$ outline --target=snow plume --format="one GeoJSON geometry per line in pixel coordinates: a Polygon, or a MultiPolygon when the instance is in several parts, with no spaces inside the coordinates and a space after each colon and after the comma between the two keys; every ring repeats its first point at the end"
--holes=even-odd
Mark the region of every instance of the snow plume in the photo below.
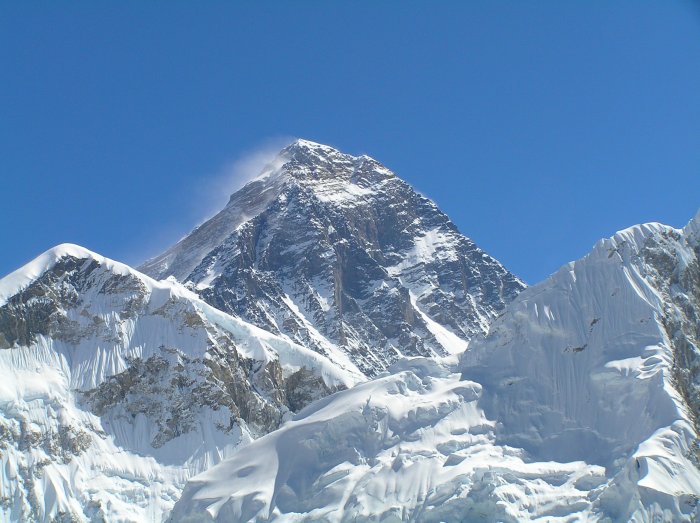
{"type": "Polygon", "coordinates": [[[203,173],[193,178],[190,186],[181,188],[183,193],[187,193],[191,196],[183,198],[183,205],[163,220],[157,229],[148,231],[139,237],[139,242],[133,242],[138,245],[120,257],[127,262],[136,266],[151,258],[166,248],[191,233],[194,225],[199,226],[224,208],[230,196],[248,182],[259,175],[267,165],[271,164],[283,148],[295,140],[291,137],[278,137],[264,140],[255,147],[239,155],[237,159],[226,162],[218,169],[203,173]]]}
{"type": "Polygon", "coordinates": [[[243,153],[237,158],[226,163],[219,171],[207,181],[198,185],[198,189],[202,192],[197,199],[204,205],[200,211],[201,221],[208,219],[221,210],[227,203],[230,195],[261,174],[268,165],[272,164],[282,149],[294,141],[294,137],[278,137],[265,140],[255,147],[243,153]]]}

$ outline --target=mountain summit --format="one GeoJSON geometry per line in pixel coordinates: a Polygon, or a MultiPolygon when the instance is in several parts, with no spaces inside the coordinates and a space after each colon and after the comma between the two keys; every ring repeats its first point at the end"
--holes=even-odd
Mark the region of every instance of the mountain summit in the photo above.
{"type": "Polygon", "coordinates": [[[257,177],[231,196],[225,208],[161,255],[145,263],[140,270],[157,279],[173,276],[200,294],[204,300],[218,308],[356,368],[369,377],[385,369],[400,356],[441,356],[462,351],[472,337],[485,331],[488,324],[524,287],[523,283],[461,233],[442,211],[377,161],[367,156],[351,156],[328,146],[299,139],[282,150],[257,177]]]}

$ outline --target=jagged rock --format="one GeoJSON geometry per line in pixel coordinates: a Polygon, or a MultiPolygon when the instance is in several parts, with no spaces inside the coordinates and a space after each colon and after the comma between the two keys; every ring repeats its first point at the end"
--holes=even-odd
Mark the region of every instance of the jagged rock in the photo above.
{"type": "Polygon", "coordinates": [[[525,286],[460,232],[433,204],[371,158],[347,156],[331,148],[301,140],[284,149],[260,177],[233,195],[227,207],[164,255],[143,267],[160,280],[173,275],[180,280],[156,281],[132,269],[73,245],[58,246],[0,281],[0,371],[6,379],[0,382],[0,520],[42,521],[159,520],[170,510],[187,478],[222,460],[239,446],[274,430],[310,403],[378,374],[403,355],[442,356],[460,351],[525,286]]]}

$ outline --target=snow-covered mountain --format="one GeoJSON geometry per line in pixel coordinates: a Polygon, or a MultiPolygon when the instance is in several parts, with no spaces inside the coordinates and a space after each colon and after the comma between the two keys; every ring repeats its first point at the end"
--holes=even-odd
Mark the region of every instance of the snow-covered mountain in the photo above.
{"type": "Polygon", "coordinates": [[[63,245],[50,250],[0,281],[0,521],[161,521],[177,499],[187,478],[220,461],[240,445],[272,430],[309,402],[365,379],[352,365],[344,369],[342,361],[330,361],[324,356],[216,310],[175,281],[156,281],[130,268],[74,245],[63,245]]]}
{"type": "Polygon", "coordinates": [[[223,462],[190,480],[171,516],[170,521],[505,521],[631,521],[700,521],[700,349],[700,212],[682,231],[656,223],[633,227],[599,242],[587,257],[567,265],[544,282],[522,292],[493,324],[485,338],[473,340],[459,363],[419,358],[399,361],[385,375],[313,403],[278,430],[259,439],[223,462]]]}
{"type": "Polygon", "coordinates": [[[0,521],[272,521],[548,521],[697,521],[700,513],[700,213],[682,230],[654,223],[633,227],[599,242],[588,256],[565,266],[542,284],[529,288],[468,240],[433,204],[371,158],[350,156],[328,147],[299,139],[276,156],[257,178],[235,193],[224,210],[142,268],[148,275],[74,245],[57,246],[0,281],[0,521]]]}
{"type": "Polygon", "coordinates": [[[0,521],[162,521],[178,498],[188,478],[209,468],[238,448],[271,431],[309,403],[367,379],[404,354],[443,356],[460,352],[524,285],[457,231],[453,224],[431,203],[371,158],[347,156],[329,147],[299,140],[282,151],[257,178],[232,196],[226,208],[163,255],[143,267],[158,280],[75,245],[59,245],[0,281],[0,521]]]}
{"type": "Polygon", "coordinates": [[[215,307],[310,348],[337,361],[350,361],[367,376],[375,375],[402,355],[442,356],[463,350],[471,338],[485,331],[489,323],[525,285],[458,231],[434,204],[369,156],[352,157],[333,148],[299,139],[279,153],[257,178],[232,195],[227,207],[168,250],[139,269],[157,279],[173,276],[200,294],[203,299],[215,307]]]}

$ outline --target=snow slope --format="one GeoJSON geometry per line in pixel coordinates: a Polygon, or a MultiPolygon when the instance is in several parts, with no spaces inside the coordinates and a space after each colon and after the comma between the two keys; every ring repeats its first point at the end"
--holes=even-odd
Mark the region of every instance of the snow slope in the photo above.
{"type": "Polygon", "coordinates": [[[353,385],[364,378],[357,369],[340,364],[213,308],[174,281],[156,281],[128,267],[74,245],[59,245],[0,281],[0,507],[0,521],[161,521],[175,502],[186,479],[220,461],[240,445],[277,427],[292,411],[327,393],[353,385]]]}
{"type": "Polygon", "coordinates": [[[700,375],[700,212],[682,231],[654,223],[630,228],[598,243],[589,255],[564,267],[548,280],[521,293],[495,322],[485,338],[474,340],[458,366],[419,358],[396,363],[389,374],[313,403],[289,422],[218,465],[191,479],[172,513],[170,521],[545,521],[696,521],[700,516],[700,484],[698,430],[700,375]]]}

